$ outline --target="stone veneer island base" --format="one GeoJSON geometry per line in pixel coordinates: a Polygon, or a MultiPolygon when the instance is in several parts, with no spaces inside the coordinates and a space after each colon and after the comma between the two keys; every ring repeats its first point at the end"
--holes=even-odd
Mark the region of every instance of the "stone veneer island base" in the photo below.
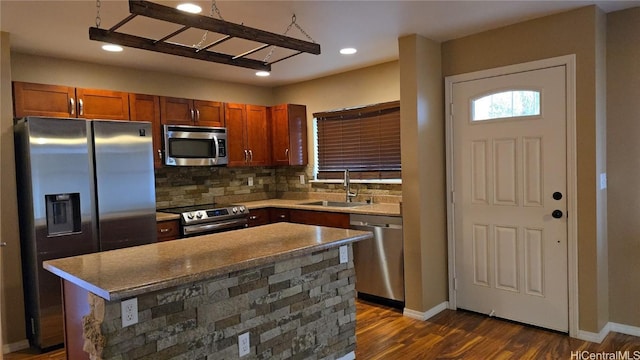
{"type": "Polygon", "coordinates": [[[353,359],[355,347],[355,276],[351,243],[371,237],[368,232],[283,223],[236,231],[45,262],[45,268],[62,277],[65,309],[65,341],[68,359],[239,359],[238,336],[248,332],[250,337],[250,353],[241,359],[353,359]],[[138,324],[122,327],[121,301],[137,297],[138,324]],[[344,246],[348,254],[348,262],[341,263],[339,249],[344,246]],[[132,270],[134,279],[124,279],[127,269],[132,270]],[[130,261],[142,260],[138,267],[130,261]]]}

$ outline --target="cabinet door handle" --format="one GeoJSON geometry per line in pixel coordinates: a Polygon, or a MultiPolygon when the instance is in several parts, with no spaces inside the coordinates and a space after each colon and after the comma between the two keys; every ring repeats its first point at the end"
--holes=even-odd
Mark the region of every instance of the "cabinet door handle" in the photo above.
{"type": "Polygon", "coordinates": [[[195,119],[195,120],[197,123],[200,119],[200,112],[197,108],[195,111],[196,116],[195,119]]]}
{"type": "Polygon", "coordinates": [[[193,121],[195,121],[195,114],[194,109],[190,109],[190,114],[192,122],[193,121]]]}
{"type": "Polygon", "coordinates": [[[158,152],[159,161],[160,160],[162,160],[162,152],[159,148],[157,152],[158,152]]]}
{"type": "Polygon", "coordinates": [[[249,161],[252,162],[253,160],[253,155],[252,150],[249,150],[249,161]]]}
{"type": "Polygon", "coordinates": [[[245,163],[248,162],[248,152],[245,148],[244,153],[244,159],[245,163]]]}
{"type": "Polygon", "coordinates": [[[252,220],[256,220],[257,218],[257,216],[250,216],[249,219],[252,220]]]}
{"type": "Polygon", "coordinates": [[[166,233],[170,231],[172,229],[168,228],[162,228],[161,230],[160,228],[160,233],[166,233]]]}
{"type": "Polygon", "coordinates": [[[285,156],[289,161],[289,148],[286,148],[285,151],[285,156]]]}
{"type": "Polygon", "coordinates": [[[284,214],[282,214],[278,216],[282,219],[285,219],[286,217],[286,215],[284,214]]]}
{"type": "Polygon", "coordinates": [[[83,104],[83,100],[82,99],[78,99],[79,112],[78,114],[79,116],[83,116],[84,114],[83,104]]]}
{"type": "Polygon", "coordinates": [[[69,99],[70,107],[69,105],[70,110],[71,111],[69,111],[71,115],[75,115],[75,100],[72,98],[69,99]]]}

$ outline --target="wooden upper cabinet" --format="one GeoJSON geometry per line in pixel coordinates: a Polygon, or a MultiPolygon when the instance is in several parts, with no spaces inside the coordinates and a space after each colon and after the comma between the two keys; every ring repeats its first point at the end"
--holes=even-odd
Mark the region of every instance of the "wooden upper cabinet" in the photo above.
{"type": "Polygon", "coordinates": [[[160,118],[160,102],[158,96],[139,94],[129,94],[129,104],[131,121],[149,121],[152,125],[152,135],[154,158],[154,168],[160,168],[163,166],[162,145],[163,136],[160,118]]]}
{"type": "Polygon", "coordinates": [[[194,118],[195,116],[193,108],[193,101],[188,99],[165,97],[160,97],[161,112],[160,110],[162,124],[180,125],[193,125],[194,118]]]}
{"type": "Polygon", "coordinates": [[[308,161],[307,148],[307,127],[306,106],[302,105],[288,104],[274,106],[269,108],[271,120],[272,162],[273,165],[306,165],[308,161]]]}
{"type": "Polygon", "coordinates": [[[271,160],[267,113],[267,108],[263,106],[228,103],[225,106],[225,116],[227,131],[228,155],[229,157],[228,166],[265,166],[270,165],[271,160]]]}
{"type": "Polygon", "coordinates": [[[193,100],[193,106],[195,110],[195,124],[200,126],[219,127],[225,127],[224,107],[223,103],[214,101],[193,100]]]}
{"type": "Polygon", "coordinates": [[[241,104],[225,103],[225,116],[227,131],[227,144],[228,166],[246,166],[248,161],[248,152],[246,148],[246,105],[241,104]]]}
{"type": "Polygon", "coordinates": [[[103,90],[76,88],[76,104],[78,117],[88,119],[123,120],[129,120],[129,104],[128,93],[124,92],[103,90]]]}
{"type": "Polygon", "coordinates": [[[246,127],[247,129],[246,134],[247,138],[246,141],[249,154],[249,165],[256,166],[266,166],[271,164],[270,140],[267,113],[267,108],[264,106],[246,105],[246,127]]]}
{"type": "Polygon", "coordinates": [[[77,88],[64,86],[17,82],[13,82],[14,114],[17,118],[28,116],[59,117],[65,117],[95,119],[129,120],[129,110],[128,93],[115,91],[77,88]]]}
{"type": "Polygon", "coordinates": [[[75,94],[75,88],[64,86],[38,84],[19,82],[13,82],[14,111],[14,117],[19,118],[27,116],[58,117],[76,117],[75,94]]]}
{"type": "Polygon", "coordinates": [[[224,107],[223,103],[214,101],[195,100],[179,98],[161,97],[161,120],[162,124],[199,126],[218,127],[225,127],[224,107]]]}

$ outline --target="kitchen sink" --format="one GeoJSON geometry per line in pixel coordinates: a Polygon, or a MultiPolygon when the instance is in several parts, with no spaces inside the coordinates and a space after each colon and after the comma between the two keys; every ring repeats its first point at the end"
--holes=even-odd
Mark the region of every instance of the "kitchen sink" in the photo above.
{"type": "Polygon", "coordinates": [[[302,205],[325,206],[326,207],[354,207],[366,205],[368,204],[365,202],[349,202],[329,201],[316,201],[312,202],[299,204],[302,205]]]}

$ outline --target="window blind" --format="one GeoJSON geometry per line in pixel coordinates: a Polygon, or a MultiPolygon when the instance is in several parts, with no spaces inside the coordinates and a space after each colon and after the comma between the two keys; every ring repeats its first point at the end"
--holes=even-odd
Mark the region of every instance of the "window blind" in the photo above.
{"type": "Polygon", "coordinates": [[[385,179],[401,177],[400,124],[400,114],[399,101],[328,112],[317,113],[313,114],[317,121],[317,151],[318,179],[342,178],[344,169],[349,169],[353,179],[385,179]]]}

